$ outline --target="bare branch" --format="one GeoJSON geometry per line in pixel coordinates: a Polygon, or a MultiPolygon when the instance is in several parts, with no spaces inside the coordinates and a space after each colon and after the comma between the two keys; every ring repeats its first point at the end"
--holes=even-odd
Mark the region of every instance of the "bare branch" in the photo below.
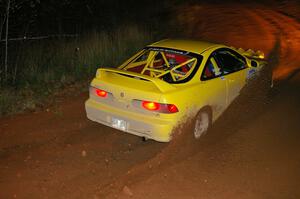
{"type": "MultiPolygon", "coordinates": [[[[68,37],[78,37],[78,34],[65,34],[59,35],[61,34],[57,34],[53,35],[44,36],[32,37],[25,37],[27,36],[16,38],[11,38],[7,40],[10,41],[19,41],[32,40],[36,40],[47,39],[51,38],[68,37]]],[[[6,42],[6,39],[2,40],[0,40],[0,42],[6,42]]]]}
{"type": "Polygon", "coordinates": [[[6,19],[6,35],[5,50],[5,70],[4,74],[5,80],[7,79],[8,63],[8,36],[9,20],[9,16],[10,4],[10,0],[8,0],[7,6],[6,19]]]}

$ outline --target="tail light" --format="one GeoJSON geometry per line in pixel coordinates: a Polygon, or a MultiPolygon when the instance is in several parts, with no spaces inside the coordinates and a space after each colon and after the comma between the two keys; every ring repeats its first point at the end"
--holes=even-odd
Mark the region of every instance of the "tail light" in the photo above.
{"type": "Polygon", "coordinates": [[[167,104],[168,111],[171,113],[175,113],[178,112],[178,108],[174,105],[172,104],[167,104]]]}
{"type": "Polygon", "coordinates": [[[142,105],[145,109],[152,111],[155,111],[159,109],[160,108],[160,104],[155,102],[144,101],[143,100],[142,105]]]}
{"type": "Polygon", "coordinates": [[[90,94],[92,94],[102,98],[106,98],[107,97],[109,93],[106,91],[98,88],[92,87],[90,87],[90,94]]]}
{"type": "Polygon", "coordinates": [[[134,102],[133,104],[137,107],[141,107],[146,110],[151,111],[163,113],[175,113],[179,111],[176,105],[172,104],[167,104],[159,103],[155,102],[147,101],[134,100],[134,102]]]}
{"type": "Polygon", "coordinates": [[[106,97],[107,96],[107,92],[103,90],[99,89],[96,88],[95,91],[97,96],[102,97],[106,97]]]}

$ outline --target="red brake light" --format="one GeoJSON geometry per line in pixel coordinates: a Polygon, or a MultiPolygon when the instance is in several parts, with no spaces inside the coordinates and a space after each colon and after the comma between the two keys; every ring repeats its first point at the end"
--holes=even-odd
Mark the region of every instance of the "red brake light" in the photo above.
{"type": "Polygon", "coordinates": [[[107,96],[107,92],[103,90],[99,89],[95,89],[95,91],[97,95],[97,96],[102,97],[106,97],[107,96]]]}
{"type": "Polygon", "coordinates": [[[175,113],[179,112],[178,107],[177,109],[176,105],[172,104],[164,104],[155,102],[147,101],[141,101],[137,100],[137,102],[140,102],[143,108],[147,110],[152,111],[163,113],[175,113]]]}
{"type": "Polygon", "coordinates": [[[167,106],[170,113],[174,113],[178,112],[178,108],[174,105],[172,104],[168,104],[167,106]]]}
{"type": "Polygon", "coordinates": [[[154,111],[159,109],[160,108],[160,104],[155,102],[143,101],[142,104],[143,107],[148,110],[154,111]]]}

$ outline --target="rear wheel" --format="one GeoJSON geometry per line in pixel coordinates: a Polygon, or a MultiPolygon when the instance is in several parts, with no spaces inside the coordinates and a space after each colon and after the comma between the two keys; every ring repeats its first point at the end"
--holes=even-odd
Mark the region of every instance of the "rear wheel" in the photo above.
{"type": "Polygon", "coordinates": [[[211,115],[209,111],[207,110],[201,110],[197,115],[195,120],[194,133],[194,137],[195,139],[199,139],[202,136],[206,134],[211,125],[211,115]]]}

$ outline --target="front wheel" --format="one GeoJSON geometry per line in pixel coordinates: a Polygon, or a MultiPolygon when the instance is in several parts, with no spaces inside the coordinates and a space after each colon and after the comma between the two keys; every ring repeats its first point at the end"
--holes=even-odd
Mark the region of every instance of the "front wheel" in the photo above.
{"type": "Polygon", "coordinates": [[[197,139],[198,139],[202,136],[206,134],[211,125],[211,115],[208,111],[204,110],[201,110],[197,115],[195,120],[194,133],[194,138],[197,139]]]}

